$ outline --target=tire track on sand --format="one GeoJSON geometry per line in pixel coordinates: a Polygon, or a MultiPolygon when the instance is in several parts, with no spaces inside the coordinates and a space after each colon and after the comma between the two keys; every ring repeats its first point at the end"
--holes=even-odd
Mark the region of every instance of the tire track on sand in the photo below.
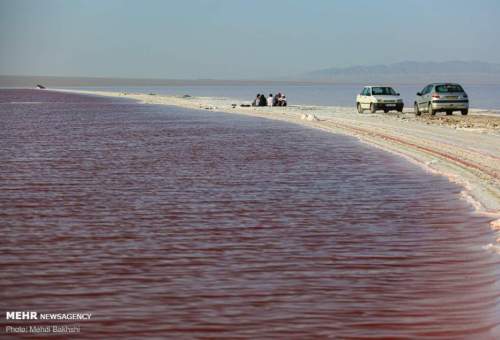
{"type": "MultiPolygon", "coordinates": [[[[413,142],[410,142],[398,137],[395,137],[391,135],[373,131],[329,120],[327,122],[340,129],[353,132],[357,135],[372,137],[378,139],[386,140],[409,147],[413,148],[454,163],[466,169],[474,169],[492,179],[499,180],[500,178],[500,172],[467,160],[459,158],[458,156],[435,149],[430,147],[417,144],[413,142]]],[[[488,156],[486,155],[478,154],[478,157],[488,156]]],[[[317,125],[321,127],[321,124],[317,125]]],[[[469,150],[463,150],[469,152],[469,150]]]]}

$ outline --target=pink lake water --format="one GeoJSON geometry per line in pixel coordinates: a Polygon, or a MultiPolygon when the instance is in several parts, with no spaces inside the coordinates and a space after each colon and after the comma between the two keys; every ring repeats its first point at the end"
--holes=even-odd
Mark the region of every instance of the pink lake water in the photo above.
{"type": "Polygon", "coordinates": [[[54,324],[80,326],[81,332],[71,337],[98,339],[117,338],[269,338],[300,339],[317,337],[371,339],[494,339],[500,335],[500,257],[483,247],[495,240],[486,217],[476,214],[460,196],[461,188],[438,176],[432,175],[400,158],[362,144],[354,139],[276,121],[233,115],[140,104],[129,101],[44,91],[0,89],[0,312],[24,310],[59,313],[92,312],[89,321],[71,322],[17,321],[1,319],[2,336],[7,325],[20,326],[54,324]]]}

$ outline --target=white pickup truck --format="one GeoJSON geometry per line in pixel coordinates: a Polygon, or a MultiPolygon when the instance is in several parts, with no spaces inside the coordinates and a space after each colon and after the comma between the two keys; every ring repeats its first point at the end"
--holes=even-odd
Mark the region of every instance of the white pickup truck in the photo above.
{"type": "Polygon", "coordinates": [[[374,113],[378,110],[382,110],[387,113],[391,110],[396,110],[402,113],[404,105],[403,101],[400,97],[400,94],[395,91],[392,87],[384,86],[366,86],[361,93],[357,95],[356,100],[356,106],[359,113],[363,113],[365,109],[366,110],[370,110],[371,113],[374,113]]]}

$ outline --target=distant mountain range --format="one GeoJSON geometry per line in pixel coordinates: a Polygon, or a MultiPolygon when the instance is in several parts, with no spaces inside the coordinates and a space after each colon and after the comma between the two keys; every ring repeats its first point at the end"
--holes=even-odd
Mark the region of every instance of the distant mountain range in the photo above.
{"type": "Polygon", "coordinates": [[[422,62],[406,61],[392,64],[364,66],[355,66],[343,68],[330,68],[313,71],[297,77],[303,80],[329,82],[389,82],[407,83],[441,81],[456,81],[480,83],[500,83],[500,64],[475,61],[422,62]]]}
{"type": "Polygon", "coordinates": [[[335,83],[343,83],[358,84],[362,83],[395,84],[418,84],[443,81],[456,82],[461,82],[465,84],[500,84],[500,64],[474,61],[421,62],[406,61],[392,64],[321,69],[303,74],[284,77],[279,77],[274,80],[240,80],[194,79],[190,80],[168,79],[138,79],[116,78],[76,77],[32,76],[0,75],[0,87],[33,87],[37,84],[53,87],[86,86],[135,86],[139,87],[152,86],[180,86],[203,85],[251,85],[272,84],[335,83]]]}

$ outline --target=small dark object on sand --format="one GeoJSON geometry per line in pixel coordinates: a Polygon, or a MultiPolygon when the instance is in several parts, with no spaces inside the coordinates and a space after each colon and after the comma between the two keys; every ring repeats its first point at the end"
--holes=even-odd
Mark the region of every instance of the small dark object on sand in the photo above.
{"type": "Polygon", "coordinates": [[[153,93],[149,93],[150,96],[155,96],[157,94],[153,93]]]}
{"type": "Polygon", "coordinates": [[[36,88],[41,89],[46,89],[46,87],[42,85],[38,84],[37,83],[36,88]]]}
{"type": "Polygon", "coordinates": [[[186,94],[181,97],[183,98],[190,98],[191,96],[187,94],[186,94]]]}
{"type": "Polygon", "coordinates": [[[251,107],[251,105],[249,104],[241,104],[240,107],[251,107]]]}
{"type": "Polygon", "coordinates": [[[238,105],[236,104],[231,104],[233,109],[234,108],[238,105]]]}

